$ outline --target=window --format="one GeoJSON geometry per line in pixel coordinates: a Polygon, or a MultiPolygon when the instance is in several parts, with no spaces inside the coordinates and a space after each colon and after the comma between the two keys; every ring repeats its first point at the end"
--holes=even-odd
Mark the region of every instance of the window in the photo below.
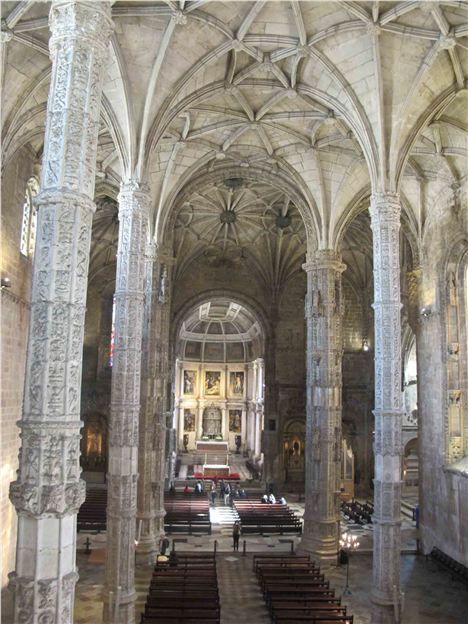
{"type": "Polygon", "coordinates": [[[24,256],[32,258],[34,254],[37,224],[37,210],[33,204],[33,198],[38,194],[39,188],[39,182],[35,177],[31,177],[28,181],[26,191],[23,209],[23,216],[21,232],[20,251],[24,256]]]}

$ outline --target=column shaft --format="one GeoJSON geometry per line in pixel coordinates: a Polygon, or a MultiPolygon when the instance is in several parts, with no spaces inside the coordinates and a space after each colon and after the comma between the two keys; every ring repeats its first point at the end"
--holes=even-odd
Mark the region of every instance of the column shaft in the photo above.
{"type": "Polygon", "coordinates": [[[400,577],[401,438],[402,401],[401,384],[401,348],[399,243],[400,205],[398,196],[390,193],[372,195],[370,211],[373,237],[374,281],[375,345],[375,443],[374,513],[373,588],[372,594],[374,602],[384,605],[394,604],[395,590],[399,599],[400,577]]]}
{"type": "Polygon", "coordinates": [[[106,579],[104,597],[104,622],[131,624],[135,621],[134,605],[136,597],[134,583],[135,551],[135,536],[138,466],[138,430],[140,407],[140,383],[145,257],[150,199],[148,188],[133,181],[122,186],[119,198],[119,232],[115,300],[115,341],[112,376],[110,421],[107,520],[106,579]],[[119,604],[117,620],[114,611],[117,599],[119,604]]]}
{"type": "Polygon", "coordinates": [[[137,560],[142,563],[152,563],[157,549],[159,534],[164,527],[164,497],[166,414],[167,392],[169,324],[170,298],[169,263],[165,262],[161,255],[157,256],[153,253],[152,259],[148,258],[148,285],[146,291],[145,322],[145,337],[144,344],[141,394],[142,400],[140,439],[138,499],[138,519],[141,524],[141,530],[137,551],[137,560]]]}
{"type": "Polygon", "coordinates": [[[342,386],[342,325],[341,274],[345,267],[334,250],[319,250],[313,261],[303,265],[307,272],[308,286],[306,302],[307,336],[307,412],[306,435],[306,498],[304,528],[301,549],[313,553],[322,560],[336,560],[338,548],[340,513],[342,386]]]}
{"type": "Polygon", "coordinates": [[[22,442],[17,480],[11,484],[10,497],[18,513],[18,527],[16,571],[9,576],[15,593],[14,622],[67,624],[72,622],[74,591],[77,575],[75,563],[76,535],[76,514],[85,497],[85,484],[80,479],[80,395],[84,321],[94,193],[96,152],[103,78],[112,24],[109,3],[53,1],[50,13],[52,76],[48,104],[41,187],[37,202],[39,209],[38,230],[33,275],[31,310],[25,382],[23,414],[20,423],[22,442]]]}

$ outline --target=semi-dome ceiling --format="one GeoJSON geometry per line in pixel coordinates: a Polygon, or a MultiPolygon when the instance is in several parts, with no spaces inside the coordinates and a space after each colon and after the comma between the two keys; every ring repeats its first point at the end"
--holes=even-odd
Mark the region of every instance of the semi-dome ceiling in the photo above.
{"type": "Polygon", "coordinates": [[[263,333],[261,325],[252,312],[242,305],[227,298],[216,298],[195,306],[182,322],[179,333],[177,351],[180,359],[205,362],[246,362],[262,355],[263,344],[263,333]]]}

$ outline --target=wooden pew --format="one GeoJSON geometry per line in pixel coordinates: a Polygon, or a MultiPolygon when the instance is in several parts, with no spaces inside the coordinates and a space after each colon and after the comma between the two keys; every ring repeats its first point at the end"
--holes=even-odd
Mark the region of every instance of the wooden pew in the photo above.
{"type": "Polygon", "coordinates": [[[106,530],[106,518],[107,496],[107,491],[103,489],[88,489],[86,493],[86,499],[78,511],[77,522],[77,531],[97,531],[98,533],[106,530]]]}
{"type": "Polygon", "coordinates": [[[290,556],[276,557],[263,557],[259,556],[254,559],[254,568],[273,622],[280,624],[292,624],[298,622],[304,622],[322,624],[352,624],[353,616],[347,614],[346,607],[341,604],[341,600],[335,597],[334,590],[330,587],[329,582],[310,559],[290,556]]]}
{"type": "Polygon", "coordinates": [[[141,624],[219,624],[220,620],[219,594],[217,585],[216,564],[214,553],[177,553],[177,559],[176,564],[171,566],[166,562],[158,562],[153,570],[144,613],[141,617],[141,624]]]}

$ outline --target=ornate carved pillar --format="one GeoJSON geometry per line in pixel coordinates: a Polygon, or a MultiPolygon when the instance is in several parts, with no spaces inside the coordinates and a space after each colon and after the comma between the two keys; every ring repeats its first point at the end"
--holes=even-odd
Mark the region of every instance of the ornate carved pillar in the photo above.
{"type": "Polygon", "coordinates": [[[375,443],[374,512],[373,587],[372,594],[374,602],[384,605],[393,605],[396,591],[399,599],[400,580],[401,440],[402,401],[401,384],[400,266],[399,259],[400,202],[398,195],[390,193],[372,195],[370,211],[373,236],[375,343],[375,443]]]}
{"type": "Polygon", "coordinates": [[[300,549],[313,553],[322,560],[336,561],[338,548],[340,516],[341,442],[342,397],[342,315],[341,274],[345,268],[339,255],[334,250],[318,250],[314,259],[303,266],[307,273],[306,319],[307,323],[307,412],[306,435],[306,494],[304,524],[304,533],[300,549]]]}
{"type": "Polygon", "coordinates": [[[122,186],[119,196],[119,225],[115,302],[115,334],[112,378],[109,443],[106,569],[106,582],[104,594],[104,623],[132,624],[135,620],[134,605],[136,597],[134,582],[135,552],[135,532],[138,468],[138,431],[140,407],[140,384],[145,258],[149,210],[151,200],[147,187],[131,180],[122,186]],[[117,616],[113,611],[118,601],[117,616]]]}
{"type": "Polygon", "coordinates": [[[18,513],[16,571],[9,576],[15,593],[14,622],[67,624],[73,620],[74,587],[78,576],[75,568],[76,514],[85,497],[85,484],[80,479],[80,395],[84,321],[94,194],[96,151],[103,77],[112,26],[109,3],[53,1],[50,13],[52,78],[49,96],[43,162],[41,191],[37,199],[39,218],[34,270],[23,413],[20,423],[22,443],[17,480],[11,484],[10,498],[18,513]]]}
{"type": "Polygon", "coordinates": [[[141,392],[142,406],[140,420],[139,474],[138,493],[138,519],[141,524],[137,549],[137,561],[143,563],[153,563],[159,540],[160,531],[164,528],[164,489],[165,467],[166,413],[169,362],[169,339],[170,305],[172,258],[156,252],[154,244],[148,256],[144,340],[141,392]]]}

